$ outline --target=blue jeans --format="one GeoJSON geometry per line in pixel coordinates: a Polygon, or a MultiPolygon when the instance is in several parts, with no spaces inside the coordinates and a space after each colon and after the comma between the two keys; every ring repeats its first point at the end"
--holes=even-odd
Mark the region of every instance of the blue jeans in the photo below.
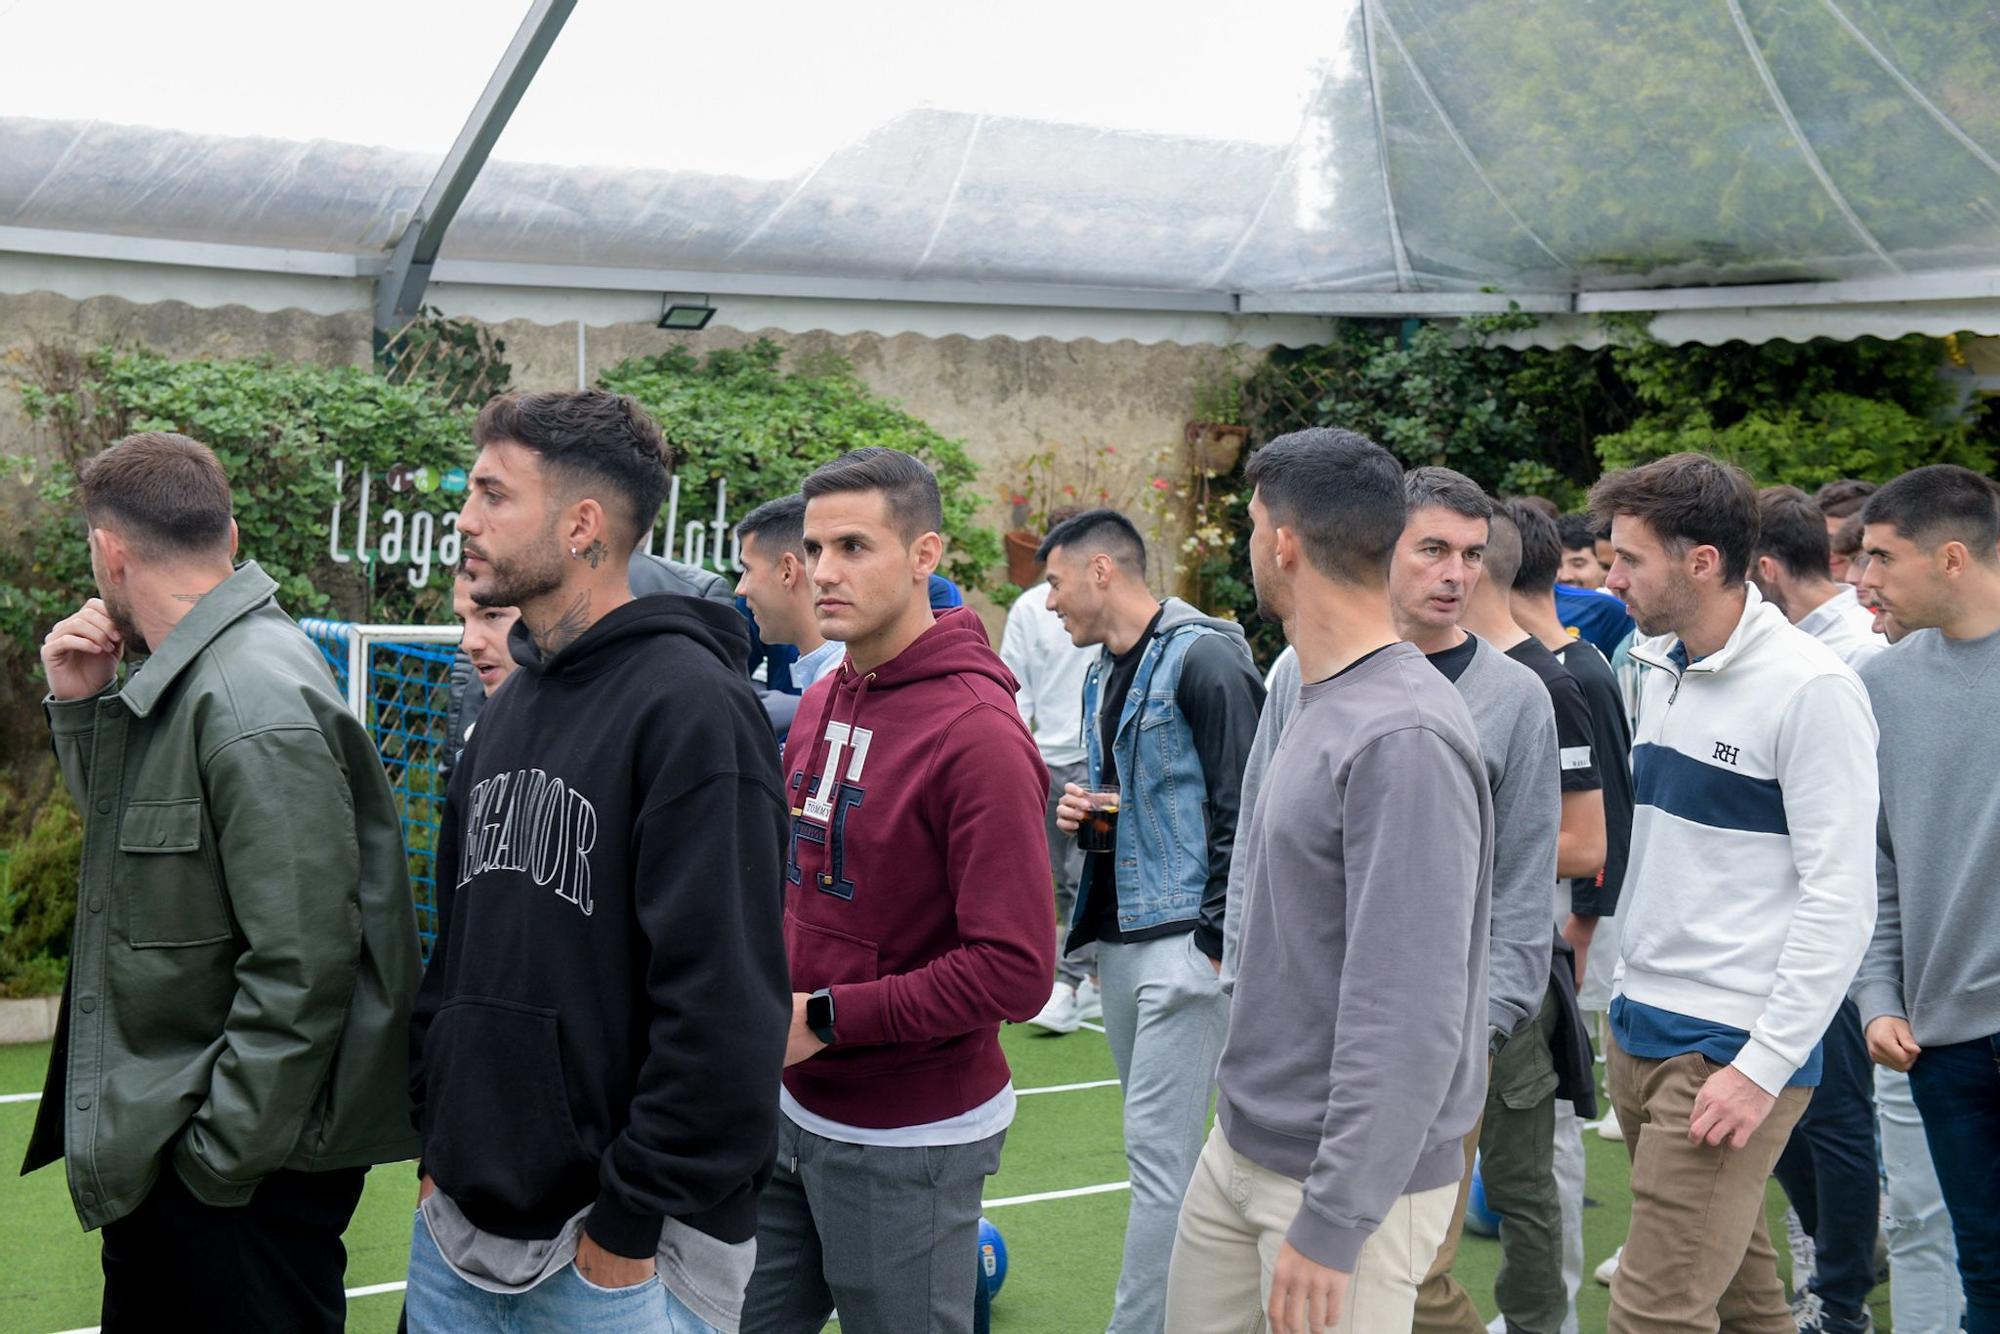
{"type": "Polygon", "coordinates": [[[506,1294],[488,1292],[465,1281],[443,1259],[420,1212],[414,1222],[405,1310],[409,1334],[461,1334],[468,1331],[492,1331],[496,1334],[563,1334],[586,1329],[596,1334],[716,1334],[715,1329],[687,1308],[656,1276],[628,1288],[606,1289],[591,1285],[569,1265],[526,1292],[506,1294]]]}
{"type": "Polygon", "coordinates": [[[1879,1176],[1871,1065],[1855,1003],[1843,1001],[1823,1039],[1822,1078],[1774,1170],[1816,1251],[1816,1274],[1811,1285],[1836,1319],[1860,1328],[1874,1280],[1875,1243],[1879,1229],[1879,1176]]]}
{"type": "Polygon", "coordinates": [[[1920,1113],[1956,1239],[1959,1269],[1966,1295],[1965,1327],[1969,1334],[2000,1334],[2000,1034],[1972,1041],[1924,1048],[1910,1072],[1911,1090],[1920,1113]]]}

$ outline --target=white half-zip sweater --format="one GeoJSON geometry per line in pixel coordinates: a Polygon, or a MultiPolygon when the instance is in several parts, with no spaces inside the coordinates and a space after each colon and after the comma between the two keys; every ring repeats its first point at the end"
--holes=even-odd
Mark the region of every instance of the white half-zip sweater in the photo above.
{"type": "Polygon", "coordinates": [[[1877,729],[1864,687],[1834,651],[1796,627],[1747,584],[1746,606],[1737,626],[1721,650],[1684,668],[1672,655],[1673,639],[1634,644],[1632,657],[1647,665],[1633,753],[1635,808],[1615,992],[1645,1005],[1746,1030],[1750,1036],[1733,1064],[1767,1092],[1779,1093],[1821,1039],[1858,969],[1876,914],[1874,834],[1878,808],[1877,729]]]}

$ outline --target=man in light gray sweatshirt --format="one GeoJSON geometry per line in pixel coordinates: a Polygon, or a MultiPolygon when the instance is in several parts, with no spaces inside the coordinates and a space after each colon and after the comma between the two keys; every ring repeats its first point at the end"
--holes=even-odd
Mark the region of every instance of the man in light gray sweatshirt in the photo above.
{"type": "Polygon", "coordinates": [[[1878,913],[1874,935],[1852,989],[1875,1061],[1907,1073],[1955,1232],[1968,1331],[2000,1332],[2000,893],[2000,789],[1990,778],[2000,736],[2000,510],[1991,482],[1963,468],[1938,464],[1902,475],[1871,496],[1862,514],[1868,563],[1862,575],[1861,598],[1891,615],[1910,634],[1861,668],[1879,727],[1878,913]]]}
{"type": "Polygon", "coordinates": [[[1463,700],[1394,629],[1386,573],[1404,515],[1400,468],[1387,452],[1349,431],[1312,430],[1275,439],[1251,458],[1252,561],[1262,614],[1282,621],[1305,678],[1296,713],[1272,755],[1250,830],[1230,1030],[1221,1063],[1219,1115],[1183,1204],[1169,1277],[1167,1327],[1171,1334],[1205,1334],[1254,1327],[1260,1304],[1274,1334],[1408,1329],[1421,1274],[1447,1232],[1464,1163],[1460,1145],[1484,1101],[1487,956],[1494,818],[1477,736],[1463,700]]]}

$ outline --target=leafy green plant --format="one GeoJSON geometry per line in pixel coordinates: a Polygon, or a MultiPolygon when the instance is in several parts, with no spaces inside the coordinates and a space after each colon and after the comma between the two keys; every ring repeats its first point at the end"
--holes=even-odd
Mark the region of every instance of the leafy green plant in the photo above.
{"type": "Polygon", "coordinates": [[[0,997],[47,995],[60,990],[71,938],[82,852],[82,825],[47,756],[16,780],[0,780],[0,847],[5,848],[5,865],[0,867],[0,997]]]}
{"type": "Polygon", "coordinates": [[[810,360],[788,370],[781,365],[783,349],[767,339],[740,348],[717,350],[700,359],[679,347],[657,356],[629,359],[608,370],[598,381],[603,388],[632,395],[655,417],[676,454],[684,493],[712,491],[718,479],[727,481],[732,511],[792,492],[818,466],[854,448],[872,444],[902,450],[925,460],[939,479],[948,541],[943,573],[967,589],[991,589],[1001,552],[998,535],[974,521],[982,500],[975,488],[977,470],[960,442],[943,436],[890,400],[873,393],[845,362],[833,357],[810,360]]]}
{"type": "Polygon", "coordinates": [[[1844,476],[1883,481],[1926,463],[1954,463],[1987,473],[1994,467],[1993,441],[1979,412],[1964,418],[1954,415],[1950,391],[1938,374],[1944,355],[1938,340],[1914,336],[1892,341],[1873,339],[1670,348],[1649,340],[1629,341],[1613,352],[1618,369],[1644,410],[1627,429],[1602,436],[1595,446],[1606,469],[1627,467],[1682,450],[1698,450],[1731,459],[1762,484],[1786,483],[1809,489],[1844,476]]]}
{"type": "MultiPolygon", "coordinates": [[[[449,575],[412,588],[404,566],[336,562],[329,551],[328,526],[337,497],[334,462],[344,461],[350,517],[362,467],[379,477],[397,463],[443,471],[466,464],[470,456],[470,407],[454,407],[424,384],[395,385],[366,369],[271,364],[257,361],[172,361],[150,352],[101,349],[85,354],[50,353],[33,362],[21,392],[25,410],[56,440],[56,462],[38,468],[15,460],[12,469],[35,487],[38,502],[25,535],[0,547],[0,640],[13,660],[0,665],[25,671],[46,628],[94,592],[82,520],[74,497],[75,467],[112,441],[132,431],[165,430],[187,434],[213,447],[231,480],[242,558],[256,560],[279,584],[279,600],[293,615],[336,614],[380,621],[420,621],[448,613],[449,575]]],[[[455,498],[441,494],[425,509],[450,508],[455,498]]]]}

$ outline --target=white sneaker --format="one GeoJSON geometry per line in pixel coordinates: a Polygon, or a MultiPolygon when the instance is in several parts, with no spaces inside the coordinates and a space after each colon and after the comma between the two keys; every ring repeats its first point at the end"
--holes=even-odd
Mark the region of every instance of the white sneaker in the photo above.
{"type": "Polygon", "coordinates": [[[1086,977],[1075,987],[1075,996],[1079,1021],[1090,1021],[1101,1022],[1103,1017],[1101,989],[1098,983],[1093,979],[1086,977]]]}
{"type": "Polygon", "coordinates": [[[1609,1257],[1598,1265],[1594,1271],[1594,1278],[1597,1283],[1607,1287],[1611,1285],[1613,1277],[1618,1270],[1622,1251],[1622,1246],[1609,1257]]]}
{"type": "Polygon", "coordinates": [[[1816,1248],[1812,1237],[1806,1233],[1795,1211],[1788,1207],[1784,1219],[1788,1245],[1792,1260],[1792,1274],[1791,1289],[1794,1294],[1806,1294],[1816,1273],[1816,1248]]]}
{"type": "Polygon", "coordinates": [[[1064,982],[1057,982],[1048,1001],[1037,1015],[1028,1021],[1031,1025],[1056,1034],[1067,1034],[1075,1032],[1081,1023],[1076,989],[1064,982]]]}
{"type": "Polygon", "coordinates": [[[1602,1117],[1597,1126],[1597,1132],[1600,1138],[1608,1141],[1623,1142],[1625,1138],[1621,1123],[1614,1111],[1602,1117]]]}

